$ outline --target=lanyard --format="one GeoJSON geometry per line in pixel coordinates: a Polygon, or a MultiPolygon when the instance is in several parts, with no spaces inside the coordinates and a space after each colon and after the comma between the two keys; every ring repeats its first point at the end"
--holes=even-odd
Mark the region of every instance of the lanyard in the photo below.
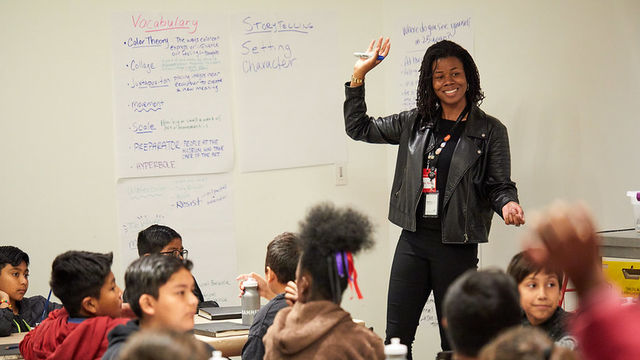
{"type": "MultiPolygon", "coordinates": [[[[434,138],[434,141],[431,147],[428,148],[425,152],[427,155],[427,168],[434,169],[437,167],[437,163],[439,155],[446,144],[451,138],[451,134],[453,134],[456,129],[463,119],[469,112],[469,105],[467,105],[460,114],[457,119],[455,123],[447,134],[439,142],[435,137],[436,128],[432,133],[434,138]]],[[[434,174],[432,175],[435,176],[435,172],[431,170],[430,174],[434,174]]],[[[437,129],[437,122],[436,123],[436,127],[437,129]]]]}

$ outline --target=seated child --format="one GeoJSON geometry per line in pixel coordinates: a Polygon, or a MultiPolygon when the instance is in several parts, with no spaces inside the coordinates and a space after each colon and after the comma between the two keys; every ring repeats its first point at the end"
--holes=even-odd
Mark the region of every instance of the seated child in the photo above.
{"type": "Polygon", "coordinates": [[[29,258],[27,254],[14,246],[0,246],[0,336],[8,336],[12,333],[27,332],[38,323],[45,319],[49,313],[55,309],[61,308],[61,305],[51,302],[41,296],[25,297],[29,283],[29,258]]]}
{"type": "Polygon", "coordinates": [[[288,306],[285,297],[285,291],[288,282],[295,280],[296,269],[300,253],[298,241],[294,234],[286,232],[277,236],[268,244],[265,263],[265,279],[256,274],[242,275],[238,278],[245,279],[251,276],[258,280],[258,289],[262,297],[269,297],[270,301],[264,306],[260,310],[256,315],[250,329],[248,339],[242,350],[242,359],[264,359],[264,345],[262,339],[267,330],[271,326],[278,311],[288,306]]]}
{"type": "Polygon", "coordinates": [[[519,297],[515,282],[502,271],[494,270],[477,271],[473,269],[465,272],[453,282],[446,292],[443,302],[443,309],[446,333],[454,352],[454,359],[463,360],[477,359],[480,349],[490,342],[501,332],[511,327],[518,325],[520,321],[519,297]]]}
{"type": "Polygon", "coordinates": [[[522,310],[522,324],[526,326],[536,326],[543,330],[549,337],[560,345],[573,349],[576,345],[574,339],[568,334],[567,325],[569,314],[559,306],[563,276],[562,271],[555,272],[534,264],[525,257],[522,251],[513,257],[507,269],[507,273],[516,281],[520,295],[520,303],[522,310]]]}
{"type": "Polygon", "coordinates": [[[578,355],[571,350],[558,346],[554,346],[553,342],[546,334],[536,327],[525,327],[517,326],[511,328],[504,332],[480,350],[479,360],[518,360],[528,359],[574,360],[579,360],[578,355]]]}
{"type": "Polygon", "coordinates": [[[108,348],[102,359],[105,360],[118,359],[121,349],[129,337],[134,333],[142,329],[166,329],[184,332],[192,330],[194,325],[194,316],[197,311],[198,300],[193,293],[194,283],[190,270],[193,264],[189,261],[170,256],[154,255],[144,256],[131,263],[125,272],[125,284],[128,291],[131,308],[138,318],[115,328],[108,334],[109,344],[108,348]]]}
{"type": "Polygon", "coordinates": [[[265,360],[280,359],[385,359],[383,341],[370,329],[354,323],[349,313],[343,310],[340,306],[342,295],[347,286],[349,279],[354,279],[352,283],[359,295],[355,280],[352,253],[371,247],[373,243],[371,223],[366,217],[350,209],[338,209],[328,203],[313,207],[301,225],[300,237],[302,252],[296,273],[297,292],[298,298],[294,305],[279,311],[263,339],[265,347],[265,360]]]}
{"type": "Polygon", "coordinates": [[[26,335],[20,344],[20,351],[25,359],[99,359],[107,348],[107,333],[116,326],[124,323],[128,320],[120,317],[122,309],[122,292],[116,284],[114,276],[111,271],[112,255],[80,251],[68,251],[56,257],[53,262],[50,285],[54,294],[62,301],[64,308],[52,311],[44,321],[26,335]]]}
{"type": "MultiPolygon", "coordinates": [[[[161,225],[155,224],[139,232],[137,241],[137,245],[139,256],[143,256],[151,254],[160,254],[172,256],[183,259],[188,255],[188,251],[183,246],[181,237],[176,231],[169,227],[161,225]]],[[[198,299],[199,303],[204,302],[204,297],[194,277],[194,293],[198,299]]],[[[125,301],[128,301],[128,293],[125,287],[125,301]]],[[[219,306],[214,302],[215,303],[208,306],[219,306]]]]}
{"type": "Polygon", "coordinates": [[[139,331],[130,338],[123,347],[119,359],[120,360],[205,360],[211,359],[211,351],[207,344],[197,340],[192,334],[178,331],[166,330],[151,330],[139,331]]]}

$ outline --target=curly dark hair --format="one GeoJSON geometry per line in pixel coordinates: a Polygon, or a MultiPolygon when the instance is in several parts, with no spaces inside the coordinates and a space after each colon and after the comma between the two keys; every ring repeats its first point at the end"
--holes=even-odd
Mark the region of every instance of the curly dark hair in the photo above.
{"type": "Polygon", "coordinates": [[[350,208],[336,208],[332,203],[323,203],[312,208],[305,219],[300,224],[299,238],[301,243],[302,253],[300,260],[300,270],[309,272],[313,278],[312,287],[312,292],[323,299],[331,300],[339,304],[342,293],[346,288],[348,283],[347,276],[339,278],[337,285],[332,279],[335,275],[330,269],[336,269],[335,252],[350,252],[354,254],[362,250],[371,248],[374,243],[372,235],[374,227],[366,216],[350,208]],[[333,284],[340,289],[334,288],[333,284]]]}
{"type": "Polygon", "coordinates": [[[424,122],[429,123],[435,121],[441,110],[440,100],[434,92],[432,83],[434,63],[440,59],[450,57],[456,57],[462,62],[467,82],[469,87],[465,95],[468,104],[479,105],[484,98],[484,94],[481,89],[478,69],[470,54],[461,46],[451,41],[444,40],[431,45],[426,51],[421,65],[417,91],[417,108],[424,122]]]}

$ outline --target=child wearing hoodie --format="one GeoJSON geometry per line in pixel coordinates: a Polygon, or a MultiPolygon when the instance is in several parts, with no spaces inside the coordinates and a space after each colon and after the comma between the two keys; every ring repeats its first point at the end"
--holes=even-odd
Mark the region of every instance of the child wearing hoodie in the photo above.
{"type": "Polygon", "coordinates": [[[197,311],[198,299],[193,293],[194,281],[190,271],[192,265],[190,261],[171,256],[155,254],[139,258],[130,264],[125,274],[125,284],[129,295],[130,305],[132,310],[138,318],[115,328],[108,334],[109,346],[102,359],[106,360],[119,359],[120,353],[128,338],[142,330],[170,330],[185,332],[192,330],[194,325],[194,317],[197,311]]]}
{"type": "Polygon", "coordinates": [[[0,246],[0,336],[8,336],[12,333],[16,333],[27,332],[38,323],[42,321],[52,311],[56,309],[61,308],[60,304],[49,302],[42,296],[25,297],[29,284],[29,255],[16,247],[12,246],[0,246]]]}
{"type": "Polygon", "coordinates": [[[80,251],[69,251],[56,257],[53,263],[50,285],[54,294],[62,301],[64,307],[51,312],[46,320],[27,334],[19,345],[21,353],[26,360],[37,359],[99,359],[107,348],[107,333],[116,326],[125,323],[126,319],[120,317],[122,310],[122,292],[116,284],[114,276],[111,271],[112,253],[104,254],[80,251]]]}
{"type": "Polygon", "coordinates": [[[321,204],[311,209],[305,220],[301,224],[299,236],[303,250],[296,272],[298,299],[294,305],[279,311],[263,339],[265,347],[265,360],[278,359],[384,359],[384,347],[381,339],[366,327],[354,323],[349,313],[343,310],[340,306],[342,295],[350,281],[359,295],[353,263],[353,254],[373,246],[372,225],[366,217],[351,209],[339,209],[330,204],[321,204]]]}

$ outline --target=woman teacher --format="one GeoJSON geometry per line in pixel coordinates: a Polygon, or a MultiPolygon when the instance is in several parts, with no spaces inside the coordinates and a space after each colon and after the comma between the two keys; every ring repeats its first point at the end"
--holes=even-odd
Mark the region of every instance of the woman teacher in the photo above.
{"type": "Polygon", "coordinates": [[[398,336],[409,348],[409,356],[422,310],[432,290],[438,318],[442,350],[450,350],[442,324],[442,300],[449,285],[466,270],[477,267],[477,244],[487,242],[494,210],[502,217],[507,225],[524,225],[524,213],[518,202],[516,185],[510,178],[510,151],[506,127],[498,120],[483,112],[478,106],[484,97],[480,86],[478,70],[470,54],[462,47],[451,41],[442,41],[428,47],[422,62],[417,90],[417,105],[415,109],[384,117],[371,117],[366,114],[364,83],[365,75],[388,55],[390,48],[389,39],[380,39],[370,44],[367,53],[371,56],[358,58],[350,83],[345,84],[346,99],[344,105],[344,112],[346,132],[353,139],[369,142],[399,145],[394,178],[390,199],[389,220],[403,229],[398,241],[391,270],[388,294],[386,340],[398,336]]]}

